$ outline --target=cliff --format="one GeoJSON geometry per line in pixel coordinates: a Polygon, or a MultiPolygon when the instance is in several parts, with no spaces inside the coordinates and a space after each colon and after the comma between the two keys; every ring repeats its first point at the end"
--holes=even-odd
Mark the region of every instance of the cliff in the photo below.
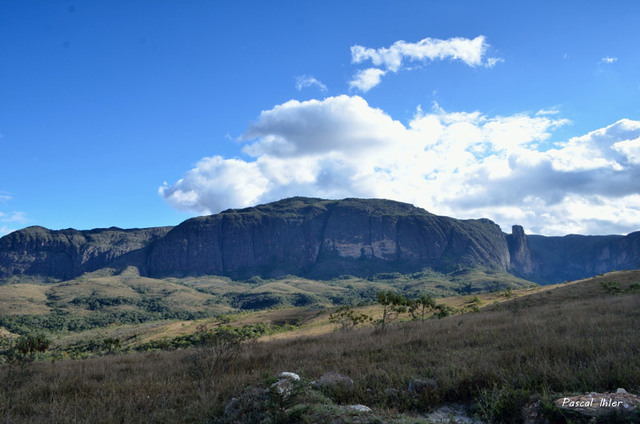
{"type": "Polygon", "coordinates": [[[85,231],[70,229],[55,231],[35,226],[8,234],[0,239],[0,278],[6,278],[15,275],[26,275],[46,277],[62,280],[73,278],[83,273],[114,265],[128,255],[128,260],[137,266],[144,263],[143,251],[149,244],[165,235],[172,227],[124,230],[119,228],[97,229],[85,231]],[[138,251],[142,256],[133,254],[138,251]]]}
{"type": "Polygon", "coordinates": [[[449,269],[457,264],[508,267],[509,259],[506,242],[498,226],[487,220],[474,220],[462,221],[434,215],[408,204],[383,200],[346,199],[341,201],[301,198],[292,198],[269,204],[240,210],[231,210],[215,215],[190,219],[177,226],[151,248],[147,265],[149,275],[158,276],[181,274],[215,274],[242,277],[257,275],[269,277],[294,274],[318,278],[331,278],[342,274],[367,275],[384,271],[410,272],[424,268],[449,269]]]}
{"type": "Polygon", "coordinates": [[[554,283],[579,279],[617,270],[640,269],[640,232],[634,232],[626,236],[616,235],[595,236],[575,235],[569,235],[561,237],[547,237],[536,235],[526,236],[530,247],[531,267],[515,268],[517,274],[523,278],[542,283],[554,283]]]}
{"type": "Polygon", "coordinates": [[[122,230],[114,228],[79,231],[73,229],[54,231],[39,227],[29,227],[0,238],[0,279],[26,275],[64,280],[105,267],[122,268],[135,265],[141,274],[156,277],[212,274],[241,278],[254,276],[277,277],[290,274],[323,279],[346,274],[366,276],[381,272],[413,272],[428,268],[445,272],[461,267],[483,267],[507,271],[524,278],[544,284],[586,277],[614,270],[640,268],[640,232],[622,236],[582,236],[548,237],[525,234],[521,226],[513,226],[511,234],[504,234],[496,224],[487,219],[461,220],[435,215],[409,204],[379,199],[356,199],[330,200],[296,197],[250,208],[225,211],[215,215],[192,218],[175,227],[122,230]]]}
{"type": "Polygon", "coordinates": [[[533,271],[533,265],[531,255],[531,249],[528,241],[528,237],[525,233],[523,227],[515,224],[512,228],[512,234],[506,236],[511,260],[511,268],[522,275],[530,275],[533,271]]]}

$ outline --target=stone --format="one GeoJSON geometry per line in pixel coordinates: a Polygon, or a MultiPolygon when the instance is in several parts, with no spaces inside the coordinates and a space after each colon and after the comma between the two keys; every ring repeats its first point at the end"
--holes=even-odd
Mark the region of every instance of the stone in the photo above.
{"type": "Polygon", "coordinates": [[[300,378],[298,374],[290,372],[283,372],[279,374],[279,380],[271,385],[269,388],[283,398],[286,398],[292,394],[294,387],[296,382],[300,381],[300,378]]]}
{"type": "Polygon", "coordinates": [[[283,372],[278,375],[278,378],[282,379],[283,378],[284,378],[296,381],[298,381],[300,380],[300,376],[298,374],[291,372],[283,372]]]}
{"type": "Polygon", "coordinates": [[[640,412],[640,397],[636,395],[628,393],[623,389],[619,389],[614,393],[599,393],[593,392],[575,396],[558,398],[554,401],[554,405],[563,411],[583,416],[592,417],[601,417],[618,414],[636,414],[640,412]]]}
{"type": "Polygon", "coordinates": [[[371,408],[368,407],[364,405],[356,404],[358,405],[349,405],[345,407],[359,412],[372,412],[371,408]]]}

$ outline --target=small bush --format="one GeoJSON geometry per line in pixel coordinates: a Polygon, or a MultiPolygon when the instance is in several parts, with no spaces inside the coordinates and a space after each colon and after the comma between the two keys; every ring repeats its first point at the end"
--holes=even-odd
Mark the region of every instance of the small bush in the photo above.
{"type": "Polygon", "coordinates": [[[636,282],[631,284],[630,285],[626,291],[628,293],[640,293],[640,282],[636,282]]]}
{"type": "Polygon", "coordinates": [[[600,284],[601,286],[607,294],[612,295],[620,294],[622,291],[621,287],[619,282],[608,281],[606,282],[601,282],[600,284]]]}
{"type": "Polygon", "coordinates": [[[25,335],[21,336],[16,339],[11,339],[7,337],[2,337],[0,344],[0,356],[4,358],[4,362],[17,363],[25,363],[33,361],[38,353],[42,353],[46,352],[52,342],[42,334],[36,335],[25,335]]]}

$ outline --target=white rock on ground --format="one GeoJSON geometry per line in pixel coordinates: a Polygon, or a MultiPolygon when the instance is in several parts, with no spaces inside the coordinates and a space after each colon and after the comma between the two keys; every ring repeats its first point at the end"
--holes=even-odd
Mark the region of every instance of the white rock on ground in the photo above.
{"type": "Polygon", "coordinates": [[[349,405],[344,407],[347,408],[355,410],[359,412],[371,412],[372,410],[368,407],[364,405],[356,404],[358,405],[349,405]]]}

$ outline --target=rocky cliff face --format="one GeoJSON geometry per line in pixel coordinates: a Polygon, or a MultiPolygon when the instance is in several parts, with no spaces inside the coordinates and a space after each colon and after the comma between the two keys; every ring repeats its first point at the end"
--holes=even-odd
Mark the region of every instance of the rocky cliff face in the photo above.
{"type": "Polygon", "coordinates": [[[337,201],[297,197],[241,210],[228,210],[215,215],[190,219],[175,227],[125,230],[114,228],[85,231],[69,230],[53,231],[40,227],[31,227],[10,234],[0,239],[0,280],[19,274],[67,279],[105,267],[137,266],[141,274],[151,276],[222,275],[238,278],[255,276],[274,277],[292,274],[316,278],[330,278],[344,274],[366,276],[381,272],[411,272],[428,268],[447,272],[459,266],[479,266],[505,270],[539,283],[550,283],[586,277],[613,270],[640,268],[640,232],[624,236],[581,236],[549,237],[526,235],[522,227],[514,226],[511,234],[504,234],[497,225],[487,219],[461,220],[434,215],[408,204],[378,199],[348,199],[337,201]]]}
{"type": "Polygon", "coordinates": [[[563,237],[547,237],[535,235],[527,236],[529,248],[524,251],[523,255],[529,255],[531,259],[531,266],[513,267],[517,274],[527,279],[542,283],[556,283],[584,278],[616,270],[636,269],[640,268],[640,232],[635,232],[625,236],[618,235],[596,236],[568,235],[563,237]]]}
{"type": "MultiPolygon", "coordinates": [[[[113,265],[128,254],[142,250],[152,242],[165,235],[172,227],[123,230],[118,228],[100,229],[81,231],[71,229],[54,231],[35,226],[14,232],[0,239],[0,278],[6,278],[15,275],[27,275],[47,277],[65,280],[84,273],[113,265]]],[[[129,259],[135,262],[133,254],[129,259]]]]}
{"type": "Polygon", "coordinates": [[[512,228],[512,233],[506,236],[509,248],[509,251],[511,259],[511,268],[524,275],[530,275],[533,271],[533,265],[531,257],[531,251],[527,235],[525,235],[523,227],[515,224],[512,228]]]}
{"type": "Polygon", "coordinates": [[[341,201],[301,198],[295,198],[247,209],[226,211],[216,215],[190,219],[179,225],[152,246],[146,267],[153,276],[173,275],[177,273],[218,274],[240,277],[259,275],[268,277],[295,274],[321,278],[333,277],[342,274],[365,275],[383,271],[412,271],[428,267],[445,270],[458,264],[507,267],[510,261],[506,242],[498,226],[487,220],[462,221],[433,215],[411,205],[383,200],[346,199],[341,201]]]}

